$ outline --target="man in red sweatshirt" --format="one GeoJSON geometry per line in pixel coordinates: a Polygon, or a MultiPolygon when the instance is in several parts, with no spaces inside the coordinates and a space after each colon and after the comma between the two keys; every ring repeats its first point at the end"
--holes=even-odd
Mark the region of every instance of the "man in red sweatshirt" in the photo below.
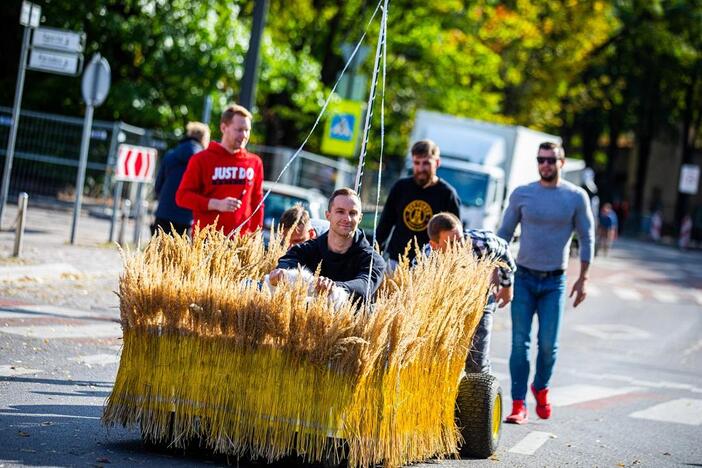
{"type": "Polygon", "coordinates": [[[193,211],[193,226],[200,224],[201,228],[214,223],[218,217],[217,228],[228,235],[241,226],[240,234],[253,232],[262,226],[263,218],[263,205],[259,206],[263,197],[262,185],[263,177],[262,161],[257,155],[247,152],[245,148],[250,136],[252,115],[246,108],[238,105],[230,105],[222,114],[220,125],[222,136],[221,143],[212,141],[206,149],[194,155],[189,162],[176,195],[176,204],[193,211]],[[242,225],[250,217],[249,221],[242,225]]]}

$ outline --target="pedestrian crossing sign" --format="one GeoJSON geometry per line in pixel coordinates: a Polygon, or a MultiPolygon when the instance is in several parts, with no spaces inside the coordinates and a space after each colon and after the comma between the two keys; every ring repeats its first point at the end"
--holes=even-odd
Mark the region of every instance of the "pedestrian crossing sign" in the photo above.
{"type": "Polygon", "coordinates": [[[329,116],[326,122],[324,134],[322,139],[321,150],[324,153],[338,156],[351,157],[355,155],[358,142],[363,111],[363,103],[359,101],[342,100],[330,105],[329,116]]]}

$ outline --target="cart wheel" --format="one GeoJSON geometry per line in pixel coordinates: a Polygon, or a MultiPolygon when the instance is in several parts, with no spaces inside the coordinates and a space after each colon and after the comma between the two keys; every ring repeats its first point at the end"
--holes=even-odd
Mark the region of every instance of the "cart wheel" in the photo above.
{"type": "Polygon", "coordinates": [[[492,455],[497,449],[501,436],[502,412],[502,390],[496,378],[488,373],[468,373],[461,379],[456,404],[456,420],[465,443],[459,448],[461,456],[480,458],[486,458],[492,455]]]}

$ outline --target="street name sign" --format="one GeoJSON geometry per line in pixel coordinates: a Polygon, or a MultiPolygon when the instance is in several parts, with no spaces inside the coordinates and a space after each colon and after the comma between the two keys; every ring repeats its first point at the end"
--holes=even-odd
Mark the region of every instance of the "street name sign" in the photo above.
{"type": "Polygon", "coordinates": [[[82,56],[79,54],[58,52],[49,50],[37,49],[32,48],[30,52],[30,56],[28,68],[34,70],[75,76],[79,73],[79,69],[82,56]]]}
{"type": "Polygon", "coordinates": [[[141,182],[151,182],[154,177],[155,167],[157,152],[155,148],[122,144],[118,148],[118,154],[117,163],[115,169],[114,180],[118,181],[141,182]]]}
{"type": "Polygon", "coordinates": [[[41,27],[35,29],[32,38],[32,47],[54,50],[55,51],[73,53],[79,53],[83,52],[85,40],[85,34],[72,31],[63,30],[54,28],[41,27]]]}

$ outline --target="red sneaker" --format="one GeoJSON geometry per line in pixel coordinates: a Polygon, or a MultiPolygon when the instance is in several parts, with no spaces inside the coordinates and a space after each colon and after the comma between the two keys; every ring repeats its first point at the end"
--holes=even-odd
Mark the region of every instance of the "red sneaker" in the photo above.
{"type": "Polygon", "coordinates": [[[536,410],[537,415],[542,419],[549,419],[551,415],[551,406],[548,400],[548,393],[549,389],[545,388],[537,391],[532,383],[531,389],[537,403],[536,410]]]}
{"type": "Polygon", "coordinates": [[[505,423],[518,424],[524,424],[528,422],[527,408],[524,400],[514,400],[513,403],[512,413],[505,419],[505,423]]]}

